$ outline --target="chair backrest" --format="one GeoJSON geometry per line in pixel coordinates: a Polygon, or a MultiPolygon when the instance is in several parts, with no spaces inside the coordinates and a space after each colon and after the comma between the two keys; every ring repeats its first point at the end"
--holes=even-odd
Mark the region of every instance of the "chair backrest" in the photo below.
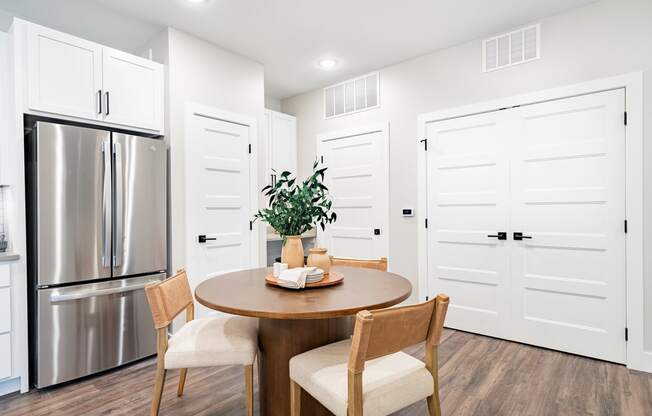
{"type": "Polygon", "coordinates": [[[176,316],[193,304],[193,297],[190,288],[186,272],[183,268],[176,273],[176,275],[161,282],[149,285],[145,289],[155,326],[158,329],[168,326],[176,316]]]}
{"type": "Polygon", "coordinates": [[[371,259],[361,259],[343,258],[339,258],[331,256],[331,264],[334,266],[344,266],[364,268],[375,269],[383,271],[387,271],[387,258],[383,257],[377,260],[371,259]]]}
{"type": "Polygon", "coordinates": [[[361,372],[364,368],[365,361],[397,352],[407,347],[426,341],[428,347],[439,345],[444,322],[449,302],[448,296],[440,294],[433,299],[424,303],[402,307],[385,309],[374,311],[362,311],[357,314],[348,365],[349,370],[355,373],[361,372]]]}

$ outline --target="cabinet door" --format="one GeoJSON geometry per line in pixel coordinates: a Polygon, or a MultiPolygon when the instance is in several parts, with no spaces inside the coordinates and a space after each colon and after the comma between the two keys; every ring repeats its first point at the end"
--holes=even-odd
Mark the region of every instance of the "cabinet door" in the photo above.
{"type": "Polygon", "coordinates": [[[102,88],[102,49],[100,45],[66,34],[37,25],[29,24],[28,29],[27,49],[28,87],[28,105],[31,110],[35,110],[90,119],[99,119],[99,95],[102,88]]]}
{"type": "Polygon", "coordinates": [[[9,77],[8,73],[10,60],[8,47],[9,39],[7,34],[0,32],[0,185],[5,185],[9,184],[9,175],[10,169],[7,165],[12,162],[8,156],[9,150],[8,140],[12,129],[10,128],[12,119],[10,115],[12,113],[10,109],[9,103],[11,95],[9,85],[9,77]]]}
{"type": "Polygon", "coordinates": [[[9,333],[0,334],[0,380],[11,376],[12,371],[11,354],[11,337],[9,333]]]}
{"type": "Polygon", "coordinates": [[[103,48],[104,121],[153,130],[162,130],[163,99],[163,65],[109,48],[103,48]]]}
{"type": "Polygon", "coordinates": [[[295,175],[297,174],[297,153],[296,130],[296,118],[292,116],[276,112],[271,112],[271,147],[270,151],[271,155],[271,165],[272,169],[276,170],[276,174],[279,175],[284,171],[288,171],[295,175]]]}
{"type": "Polygon", "coordinates": [[[11,331],[11,295],[11,287],[6,287],[4,288],[0,288],[0,333],[5,333],[11,331]]]}

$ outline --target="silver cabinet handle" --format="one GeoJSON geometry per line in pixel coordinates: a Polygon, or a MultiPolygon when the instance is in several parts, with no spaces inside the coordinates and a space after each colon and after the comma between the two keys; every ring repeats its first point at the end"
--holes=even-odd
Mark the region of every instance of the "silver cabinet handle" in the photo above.
{"type": "Polygon", "coordinates": [[[113,146],[114,164],[115,184],[115,205],[114,228],[114,257],[115,255],[114,267],[121,266],[123,261],[124,253],[124,196],[124,183],[123,185],[124,178],[122,154],[122,148],[120,143],[114,143],[113,146]]]}
{"type": "Polygon", "coordinates": [[[106,111],[105,115],[108,116],[110,113],[110,96],[108,91],[105,92],[106,102],[106,111]]]}
{"type": "Polygon", "coordinates": [[[100,90],[97,91],[98,110],[98,114],[102,114],[102,91],[100,90]]]}
{"type": "Polygon", "coordinates": [[[103,163],[103,185],[102,208],[103,212],[102,219],[103,245],[102,262],[102,266],[106,268],[111,266],[111,221],[112,201],[111,186],[112,188],[111,167],[111,153],[109,147],[111,143],[107,140],[102,143],[103,163]]]}
{"type": "Polygon", "coordinates": [[[160,280],[153,280],[129,286],[124,286],[104,289],[92,290],[67,294],[50,294],[50,300],[52,303],[84,299],[94,297],[130,292],[142,289],[151,284],[160,282],[160,280]]]}

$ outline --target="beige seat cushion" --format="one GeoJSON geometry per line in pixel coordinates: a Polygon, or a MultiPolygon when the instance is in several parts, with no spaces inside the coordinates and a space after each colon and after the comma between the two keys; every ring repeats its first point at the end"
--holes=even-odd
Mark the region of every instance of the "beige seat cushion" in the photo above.
{"type": "Polygon", "coordinates": [[[201,367],[229,365],[248,365],[253,363],[257,349],[257,319],[241,317],[224,316],[198,319],[188,322],[170,338],[168,348],[165,357],[165,369],[201,367]]]}
{"type": "MultiPolygon", "coordinates": [[[[434,386],[432,377],[422,361],[402,352],[367,361],[363,375],[363,411],[365,416],[387,415],[433,394],[434,386]]],[[[347,362],[352,340],[344,340],[297,355],[290,360],[290,377],[315,398],[337,416],[347,416],[347,362]]]]}

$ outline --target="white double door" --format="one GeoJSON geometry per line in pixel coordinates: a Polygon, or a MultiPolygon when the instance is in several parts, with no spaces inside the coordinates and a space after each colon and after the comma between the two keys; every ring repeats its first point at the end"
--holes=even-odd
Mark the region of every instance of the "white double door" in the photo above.
{"type": "Polygon", "coordinates": [[[625,161],[624,90],[615,90],[436,122],[427,125],[428,151],[428,282],[431,293],[444,292],[452,297],[446,326],[616,362],[625,362],[625,161]]]}

